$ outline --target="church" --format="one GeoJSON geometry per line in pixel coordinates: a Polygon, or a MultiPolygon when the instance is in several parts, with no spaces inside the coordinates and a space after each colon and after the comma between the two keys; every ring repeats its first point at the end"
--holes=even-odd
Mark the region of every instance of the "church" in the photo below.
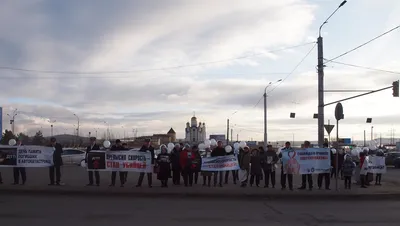
{"type": "Polygon", "coordinates": [[[190,123],[188,122],[186,123],[185,136],[185,141],[191,144],[197,144],[205,141],[206,139],[206,128],[205,123],[200,123],[202,122],[197,123],[197,119],[194,114],[194,116],[191,118],[191,122],[190,123]]]}

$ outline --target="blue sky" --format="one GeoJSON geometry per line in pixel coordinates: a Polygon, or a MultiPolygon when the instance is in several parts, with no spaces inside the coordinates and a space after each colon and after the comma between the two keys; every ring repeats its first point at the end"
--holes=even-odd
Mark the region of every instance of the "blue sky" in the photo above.
{"type": "MultiPolygon", "coordinates": [[[[342,1],[334,0],[230,1],[226,0],[182,1],[52,1],[38,0],[26,2],[11,1],[2,1],[0,9],[0,66],[39,70],[86,72],[104,72],[100,74],[69,74],[14,71],[4,69],[0,71],[0,105],[4,107],[3,125],[8,126],[6,114],[16,108],[21,111],[16,121],[16,131],[33,133],[39,128],[49,128],[43,132],[49,134],[50,127],[44,118],[57,120],[55,131],[59,133],[72,132],[76,119],[74,113],[80,116],[82,125],[81,131],[87,133],[95,128],[106,129],[104,121],[108,121],[114,132],[123,134],[123,126],[129,133],[133,129],[138,129],[140,135],[167,132],[172,126],[182,138],[185,124],[195,111],[198,118],[206,123],[210,134],[224,134],[226,118],[230,117],[235,131],[243,139],[262,139],[263,114],[262,103],[256,105],[266,84],[279,79],[286,79],[269,95],[268,118],[268,129],[271,140],[291,140],[294,133],[296,139],[316,140],[316,121],[311,117],[317,110],[316,47],[293,74],[288,75],[311,48],[313,44],[271,53],[269,51],[316,41],[319,26],[342,1]],[[223,62],[186,67],[173,67],[215,61],[223,62]],[[289,112],[296,112],[296,119],[289,119],[289,112]],[[242,59],[224,61],[222,60],[253,56],[242,59]],[[117,71],[132,71],[128,73],[114,73],[117,71]],[[160,69],[149,71],[139,71],[147,69],[160,69]],[[239,128],[247,128],[252,131],[245,131],[239,128]]],[[[376,1],[370,0],[349,0],[330,20],[323,28],[325,58],[329,59],[349,50],[400,24],[400,2],[395,0],[376,1]]],[[[345,117],[342,133],[344,137],[362,138],[364,128],[369,130],[370,125],[365,124],[365,117],[373,117],[375,133],[387,136],[391,128],[396,128],[400,122],[397,116],[400,112],[399,98],[393,98],[390,90],[344,103],[345,117]]],[[[395,71],[400,71],[399,45],[400,29],[399,29],[337,60],[341,62],[395,71]]],[[[330,89],[375,89],[387,86],[400,78],[399,74],[390,74],[328,63],[325,69],[325,88],[330,89]]],[[[353,94],[326,94],[326,102],[333,101],[353,94]]],[[[326,120],[333,119],[334,106],[326,108],[326,120]]]]}

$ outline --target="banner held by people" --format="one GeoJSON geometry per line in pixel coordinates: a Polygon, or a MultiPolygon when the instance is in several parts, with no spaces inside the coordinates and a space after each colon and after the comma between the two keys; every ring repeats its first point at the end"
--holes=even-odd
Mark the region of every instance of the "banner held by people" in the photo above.
{"type": "Polygon", "coordinates": [[[385,157],[383,156],[368,156],[368,172],[375,174],[382,174],[386,173],[386,168],[385,157]]]}
{"type": "Polygon", "coordinates": [[[34,146],[17,146],[19,147],[11,146],[2,146],[0,149],[0,167],[48,167],[53,165],[53,154],[54,150],[52,147],[34,146]]]}
{"type": "Polygon", "coordinates": [[[284,172],[287,174],[310,174],[329,173],[331,168],[330,150],[326,148],[308,148],[304,149],[301,149],[285,151],[282,152],[282,161],[284,172]]]}
{"type": "Polygon", "coordinates": [[[202,159],[201,171],[225,171],[238,170],[239,168],[238,160],[236,156],[230,155],[228,156],[206,157],[202,159]]]}
{"type": "Polygon", "coordinates": [[[149,173],[153,171],[153,168],[151,162],[151,154],[146,152],[141,152],[134,150],[127,151],[93,151],[88,153],[87,171],[108,171],[141,172],[145,172],[149,173]]]}

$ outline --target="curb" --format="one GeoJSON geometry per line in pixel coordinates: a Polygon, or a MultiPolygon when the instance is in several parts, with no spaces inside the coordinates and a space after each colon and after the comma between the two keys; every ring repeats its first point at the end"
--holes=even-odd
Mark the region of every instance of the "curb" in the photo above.
{"type": "Polygon", "coordinates": [[[393,200],[400,200],[400,193],[395,192],[391,193],[374,193],[370,194],[366,193],[339,193],[344,191],[328,193],[303,193],[295,192],[291,193],[287,191],[280,193],[256,193],[234,192],[200,192],[196,191],[190,192],[162,191],[158,190],[146,191],[132,191],[88,190],[51,189],[0,189],[0,196],[5,195],[9,195],[28,196],[37,195],[49,197],[54,196],[71,196],[89,198],[94,198],[98,197],[107,198],[121,197],[130,198],[146,198],[169,199],[173,198],[178,199],[204,199],[237,200],[256,201],[265,200],[309,201],[322,201],[326,200],[347,201],[351,201],[355,200],[360,201],[368,201],[372,200],[376,201],[393,200]]]}

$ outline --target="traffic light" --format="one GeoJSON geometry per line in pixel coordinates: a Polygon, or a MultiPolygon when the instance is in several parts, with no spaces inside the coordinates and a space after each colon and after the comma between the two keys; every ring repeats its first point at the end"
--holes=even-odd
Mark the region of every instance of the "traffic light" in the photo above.
{"type": "Polygon", "coordinates": [[[393,87],[392,86],[393,93],[393,97],[399,97],[399,81],[395,81],[392,83],[393,87]]]}

